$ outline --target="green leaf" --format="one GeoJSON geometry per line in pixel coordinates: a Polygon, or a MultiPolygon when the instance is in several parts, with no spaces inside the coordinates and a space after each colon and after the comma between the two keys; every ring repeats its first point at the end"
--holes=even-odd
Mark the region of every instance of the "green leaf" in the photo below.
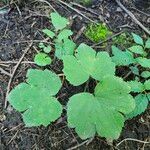
{"type": "Polygon", "coordinates": [[[43,29],[42,32],[46,34],[48,37],[53,38],[55,35],[55,33],[48,29],[43,29]]]}
{"type": "Polygon", "coordinates": [[[133,38],[135,43],[139,44],[140,45],[144,46],[144,42],[142,38],[138,35],[134,33],[132,33],[133,38]]]}
{"type": "Polygon", "coordinates": [[[43,53],[39,52],[41,53],[36,54],[35,59],[34,57],[34,61],[37,65],[41,66],[45,66],[51,64],[51,59],[47,54],[43,53]]]}
{"type": "Polygon", "coordinates": [[[138,67],[134,66],[131,66],[130,68],[133,74],[138,75],[139,75],[139,71],[138,67]]]}
{"type": "Polygon", "coordinates": [[[53,12],[53,14],[52,12],[50,16],[51,16],[52,23],[56,30],[60,30],[64,28],[69,24],[69,20],[63,17],[62,17],[57,13],[53,12]]]}
{"type": "Polygon", "coordinates": [[[150,68],[150,59],[145,58],[141,57],[137,57],[139,58],[136,58],[137,63],[139,63],[142,67],[149,68],[150,68]]]}
{"type": "Polygon", "coordinates": [[[43,49],[45,46],[43,42],[40,42],[39,44],[39,48],[43,49]]]}
{"type": "Polygon", "coordinates": [[[144,94],[140,94],[136,96],[135,99],[135,109],[133,111],[126,115],[126,119],[130,119],[137,116],[138,115],[139,115],[144,112],[147,108],[148,104],[148,99],[146,95],[144,94]]]}
{"type": "Polygon", "coordinates": [[[47,70],[42,71],[40,70],[29,69],[26,76],[27,76],[27,82],[32,85],[37,86],[39,88],[47,89],[47,92],[48,90],[50,95],[55,95],[57,93],[61,86],[61,82],[59,78],[59,77],[56,76],[56,74],[51,72],[47,70]]]}
{"type": "Polygon", "coordinates": [[[144,85],[140,82],[135,80],[133,81],[129,81],[127,82],[130,87],[131,87],[131,91],[135,93],[138,92],[143,92],[144,90],[144,85]]]}
{"type": "Polygon", "coordinates": [[[75,128],[75,129],[78,134],[80,138],[84,139],[89,138],[94,136],[96,132],[101,136],[106,138],[109,139],[117,139],[119,136],[125,121],[123,114],[127,114],[129,113],[134,109],[135,105],[134,100],[130,94],[129,95],[130,89],[130,88],[127,83],[126,83],[121,79],[116,77],[109,76],[105,77],[104,77],[102,81],[97,85],[95,90],[95,94],[93,95],[89,93],[80,93],[75,95],[71,97],[68,103],[67,108],[68,124],[71,128],[75,128]]]}
{"type": "Polygon", "coordinates": [[[110,57],[108,53],[106,52],[100,52],[96,54],[96,53],[92,48],[85,44],[80,44],[80,45],[77,49],[75,56],[76,57],[71,56],[67,56],[63,57],[64,68],[63,71],[66,76],[67,80],[72,84],[76,86],[81,84],[85,82],[89,77],[90,76],[97,80],[101,80],[104,76],[109,75],[114,75],[115,73],[115,64],[112,62],[110,57]]]}
{"type": "Polygon", "coordinates": [[[150,79],[148,80],[146,80],[144,84],[146,90],[150,90],[150,79]]]}
{"type": "Polygon", "coordinates": [[[146,94],[147,97],[149,102],[150,102],[150,93],[146,94]]]}
{"type": "Polygon", "coordinates": [[[64,39],[66,39],[74,33],[70,30],[66,29],[62,30],[58,35],[58,40],[60,40],[60,41],[64,39]]]}
{"type": "Polygon", "coordinates": [[[69,55],[73,55],[74,53],[74,52],[76,45],[73,41],[68,39],[64,39],[64,40],[60,42],[59,40],[56,40],[55,47],[56,51],[55,49],[55,55],[60,59],[62,59],[63,56],[69,55]]]}
{"type": "Polygon", "coordinates": [[[150,72],[148,71],[143,71],[141,74],[142,77],[145,78],[149,78],[150,76],[150,72]]]}
{"type": "Polygon", "coordinates": [[[145,52],[142,46],[138,45],[134,46],[133,46],[129,48],[130,51],[137,54],[143,54],[141,55],[145,54],[145,52]]]}
{"type": "Polygon", "coordinates": [[[17,110],[21,112],[22,112],[22,116],[25,123],[27,127],[43,125],[46,126],[57,119],[61,115],[62,111],[62,107],[61,105],[53,95],[56,95],[61,86],[61,82],[58,76],[55,74],[47,70],[42,71],[40,70],[29,69],[27,75],[27,83],[22,83],[15,87],[9,94],[8,99],[11,105],[17,110]]]}
{"type": "Polygon", "coordinates": [[[145,48],[146,48],[150,49],[150,39],[149,37],[145,44],[145,48]]]}
{"type": "Polygon", "coordinates": [[[127,51],[122,51],[118,48],[116,46],[112,46],[112,53],[114,56],[112,58],[113,62],[118,66],[129,66],[127,65],[131,64],[135,62],[135,60],[132,53],[130,51],[126,50],[127,51]]]}
{"type": "Polygon", "coordinates": [[[43,50],[45,53],[49,53],[51,50],[51,46],[49,45],[47,46],[45,46],[43,50]]]}

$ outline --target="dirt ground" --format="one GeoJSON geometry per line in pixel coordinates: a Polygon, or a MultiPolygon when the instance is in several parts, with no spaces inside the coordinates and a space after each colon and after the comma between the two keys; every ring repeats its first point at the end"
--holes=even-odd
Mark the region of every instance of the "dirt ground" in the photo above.
{"type": "MultiPolygon", "coordinates": [[[[114,34],[121,32],[119,31],[135,32],[146,36],[142,29],[119,7],[115,1],[111,0],[100,0],[96,3],[94,3],[88,7],[83,7],[72,2],[72,8],[67,7],[67,6],[59,1],[49,0],[45,2],[35,2],[31,4],[26,4],[20,7],[17,5],[6,6],[6,13],[0,13],[0,68],[4,69],[0,71],[0,150],[65,150],[69,149],[94,150],[112,150],[116,149],[121,150],[150,150],[150,144],[145,144],[144,141],[150,141],[150,108],[148,108],[146,112],[135,118],[126,122],[122,132],[120,138],[112,143],[108,142],[103,138],[97,137],[91,140],[83,141],[78,137],[74,130],[67,127],[66,112],[64,112],[62,118],[47,127],[37,127],[29,128],[25,127],[21,118],[21,115],[8,105],[8,108],[3,108],[6,100],[5,97],[8,90],[8,83],[13,70],[24,52],[31,42],[33,43],[30,49],[17,69],[10,86],[10,89],[25,79],[25,75],[28,68],[38,68],[33,62],[33,58],[36,52],[36,50],[40,41],[45,39],[40,29],[50,26],[48,14],[55,9],[62,15],[68,17],[72,21],[71,28],[74,32],[74,37],[79,34],[81,28],[85,26],[90,22],[105,22],[114,34]]],[[[131,11],[142,24],[148,28],[150,28],[150,9],[142,10],[137,9],[131,1],[125,0],[123,4],[127,9],[131,11]]],[[[83,91],[85,84],[81,86],[75,87],[71,86],[66,80],[64,85],[58,94],[59,96],[59,100],[64,106],[67,102],[69,97],[74,94],[83,91]]],[[[47,67],[48,68],[53,70],[58,73],[61,73],[62,65],[60,61],[47,67]]],[[[79,35],[74,42],[79,43],[84,42],[90,45],[94,44],[85,38],[84,34],[79,35]]],[[[95,85],[94,81],[90,80],[87,89],[91,92],[95,85]]],[[[94,48],[98,51],[101,50],[101,44],[94,48]]],[[[107,41],[109,45],[112,41],[107,41]]],[[[0,5],[2,8],[2,4],[0,1],[0,5]]]]}

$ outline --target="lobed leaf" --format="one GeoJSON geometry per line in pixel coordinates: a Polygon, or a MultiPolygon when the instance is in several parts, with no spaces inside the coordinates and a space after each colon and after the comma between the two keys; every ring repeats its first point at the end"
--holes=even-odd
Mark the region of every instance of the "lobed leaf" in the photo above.
{"type": "Polygon", "coordinates": [[[133,46],[129,48],[130,51],[137,54],[145,55],[145,52],[142,46],[138,45],[134,46],[133,46]]]}
{"type": "Polygon", "coordinates": [[[69,55],[73,55],[74,53],[74,52],[76,45],[73,41],[68,39],[64,39],[63,41],[56,40],[55,47],[55,55],[60,59],[62,59],[63,56],[69,55]]]}
{"type": "Polygon", "coordinates": [[[41,52],[37,54],[36,55],[34,59],[34,61],[37,65],[41,66],[45,66],[51,64],[51,58],[46,54],[41,52]]]}
{"type": "Polygon", "coordinates": [[[136,58],[137,63],[139,63],[142,67],[149,68],[150,68],[150,59],[145,58],[141,57],[137,57],[139,58],[136,58]]]}
{"type": "Polygon", "coordinates": [[[126,50],[127,51],[122,51],[118,48],[116,46],[112,46],[112,55],[113,53],[112,61],[118,66],[129,66],[127,65],[131,64],[135,62],[135,60],[132,53],[130,51],[126,50]]]}
{"type": "Polygon", "coordinates": [[[148,80],[146,80],[144,84],[146,90],[150,90],[150,79],[148,80]]]}
{"type": "Polygon", "coordinates": [[[147,94],[138,94],[135,98],[135,109],[133,111],[126,115],[126,119],[132,119],[132,118],[137,116],[138,115],[139,115],[144,112],[147,108],[148,104],[148,99],[146,95],[147,94]]]}
{"type": "Polygon", "coordinates": [[[63,71],[66,76],[67,80],[72,84],[76,86],[81,84],[88,80],[89,76],[90,76],[97,80],[101,80],[104,76],[109,75],[114,75],[115,73],[115,64],[112,62],[110,57],[108,53],[106,52],[100,52],[96,54],[96,53],[92,48],[85,44],[80,44],[80,45],[77,49],[75,56],[68,56],[63,57],[64,68],[63,71]],[[75,67],[72,67],[73,66],[75,67]]]}
{"type": "Polygon", "coordinates": [[[142,77],[145,78],[149,78],[150,76],[150,71],[143,71],[141,74],[142,77]]]}
{"type": "Polygon", "coordinates": [[[101,136],[110,139],[117,139],[119,136],[125,121],[123,114],[127,114],[131,112],[134,108],[135,104],[134,105],[134,100],[130,94],[129,95],[130,89],[130,88],[127,83],[125,83],[122,79],[115,77],[111,76],[107,76],[103,78],[103,80],[96,86],[95,90],[95,94],[93,95],[89,93],[80,93],[75,95],[71,97],[68,103],[67,108],[68,124],[71,128],[75,128],[75,129],[79,136],[83,139],[89,138],[94,136],[96,132],[101,136]]]}
{"type": "Polygon", "coordinates": [[[24,122],[25,122],[26,126],[30,127],[31,126],[37,126],[42,125],[46,126],[57,119],[61,114],[62,110],[62,106],[61,105],[53,95],[56,95],[61,86],[61,82],[58,76],[55,74],[47,70],[42,71],[40,70],[29,69],[27,75],[27,83],[22,83],[15,87],[9,94],[8,99],[11,105],[17,110],[24,113],[22,113],[22,114],[24,122]]]}
{"type": "Polygon", "coordinates": [[[61,31],[58,35],[58,40],[61,41],[64,39],[69,39],[67,38],[73,34],[73,32],[71,30],[65,29],[61,31]]]}
{"type": "Polygon", "coordinates": [[[53,38],[54,38],[55,34],[54,32],[48,29],[43,29],[42,32],[46,34],[48,37],[53,38]]]}
{"type": "Polygon", "coordinates": [[[150,49],[150,38],[148,38],[145,44],[145,48],[150,49]]]}
{"type": "Polygon", "coordinates": [[[59,30],[63,29],[69,24],[69,20],[59,15],[58,13],[54,12],[50,14],[50,15],[52,22],[53,26],[55,27],[56,31],[59,30]]]}
{"type": "Polygon", "coordinates": [[[139,44],[140,45],[144,46],[144,42],[142,38],[138,35],[134,33],[132,33],[133,38],[135,43],[139,44]]]}
{"type": "Polygon", "coordinates": [[[135,93],[138,92],[143,92],[144,90],[144,85],[140,82],[135,80],[133,81],[129,81],[127,82],[130,87],[131,87],[131,91],[135,93]]]}
{"type": "Polygon", "coordinates": [[[131,69],[132,73],[139,76],[139,70],[137,66],[130,66],[132,67],[128,67],[131,69]]]}

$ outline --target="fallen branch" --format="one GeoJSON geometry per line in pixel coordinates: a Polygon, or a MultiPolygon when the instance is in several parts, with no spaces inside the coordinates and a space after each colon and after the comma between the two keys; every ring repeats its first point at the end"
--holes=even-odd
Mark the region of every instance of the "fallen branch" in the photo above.
{"type": "Polygon", "coordinates": [[[115,0],[116,2],[119,6],[120,7],[128,14],[139,27],[141,27],[141,29],[143,29],[146,33],[150,35],[150,31],[136,18],[132,12],[131,12],[126,8],[125,7],[120,1],[121,0],[115,0]]]}
{"type": "MultiPolygon", "coordinates": [[[[68,4],[63,1],[59,0],[58,1],[58,2],[66,6],[74,11],[86,19],[94,23],[96,23],[96,22],[89,18],[85,15],[81,13],[78,9],[74,8],[68,4]]],[[[53,1],[54,1],[55,0],[53,0],[53,1]]]]}
{"type": "Polygon", "coordinates": [[[142,141],[137,139],[127,138],[125,139],[124,139],[115,146],[117,147],[123,143],[123,142],[128,141],[133,141],[146,144],[150,144],[150,142],[142,141]]]}
{"type": "Polygon", "coordinates": [[[11,74],[4,70],[4,69],[0,67],[0,73],[3,74],[7,75],[7,76],[11,77],[11,74]]]}
{"type": "Polygon", "coordinates": [[[88,145],[93,139],[92,137],[91,139],[89,139],[75,146],[68,149],[66,150],[72,150],[77,149],[82,146],[84,145],[88,145]]]}
{"type": "Polygon", "coordinates": [[[10,84],[11,86],[12,81],[17,69],[19,66],[24,57],[30,48],[32,46],[33,42],[31,43],[30,44],[25,50],[23,54],[14,68],[14,69],[12,73],[7,86],[6,96],[5,97],[4,108],[8,107],[7,106],[7,100],[10,89],[10,84]]]}

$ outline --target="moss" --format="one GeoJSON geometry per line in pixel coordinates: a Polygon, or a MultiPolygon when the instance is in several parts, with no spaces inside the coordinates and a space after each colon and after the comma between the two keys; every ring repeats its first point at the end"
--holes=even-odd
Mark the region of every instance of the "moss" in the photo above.
{"type": "Polygon", "coordinates": [[[105,24],[90,24],[87,28],[85,32],[85,36],[92,41],[97,43],[98,42],[106,40],[112,33],[105,24]]]}

